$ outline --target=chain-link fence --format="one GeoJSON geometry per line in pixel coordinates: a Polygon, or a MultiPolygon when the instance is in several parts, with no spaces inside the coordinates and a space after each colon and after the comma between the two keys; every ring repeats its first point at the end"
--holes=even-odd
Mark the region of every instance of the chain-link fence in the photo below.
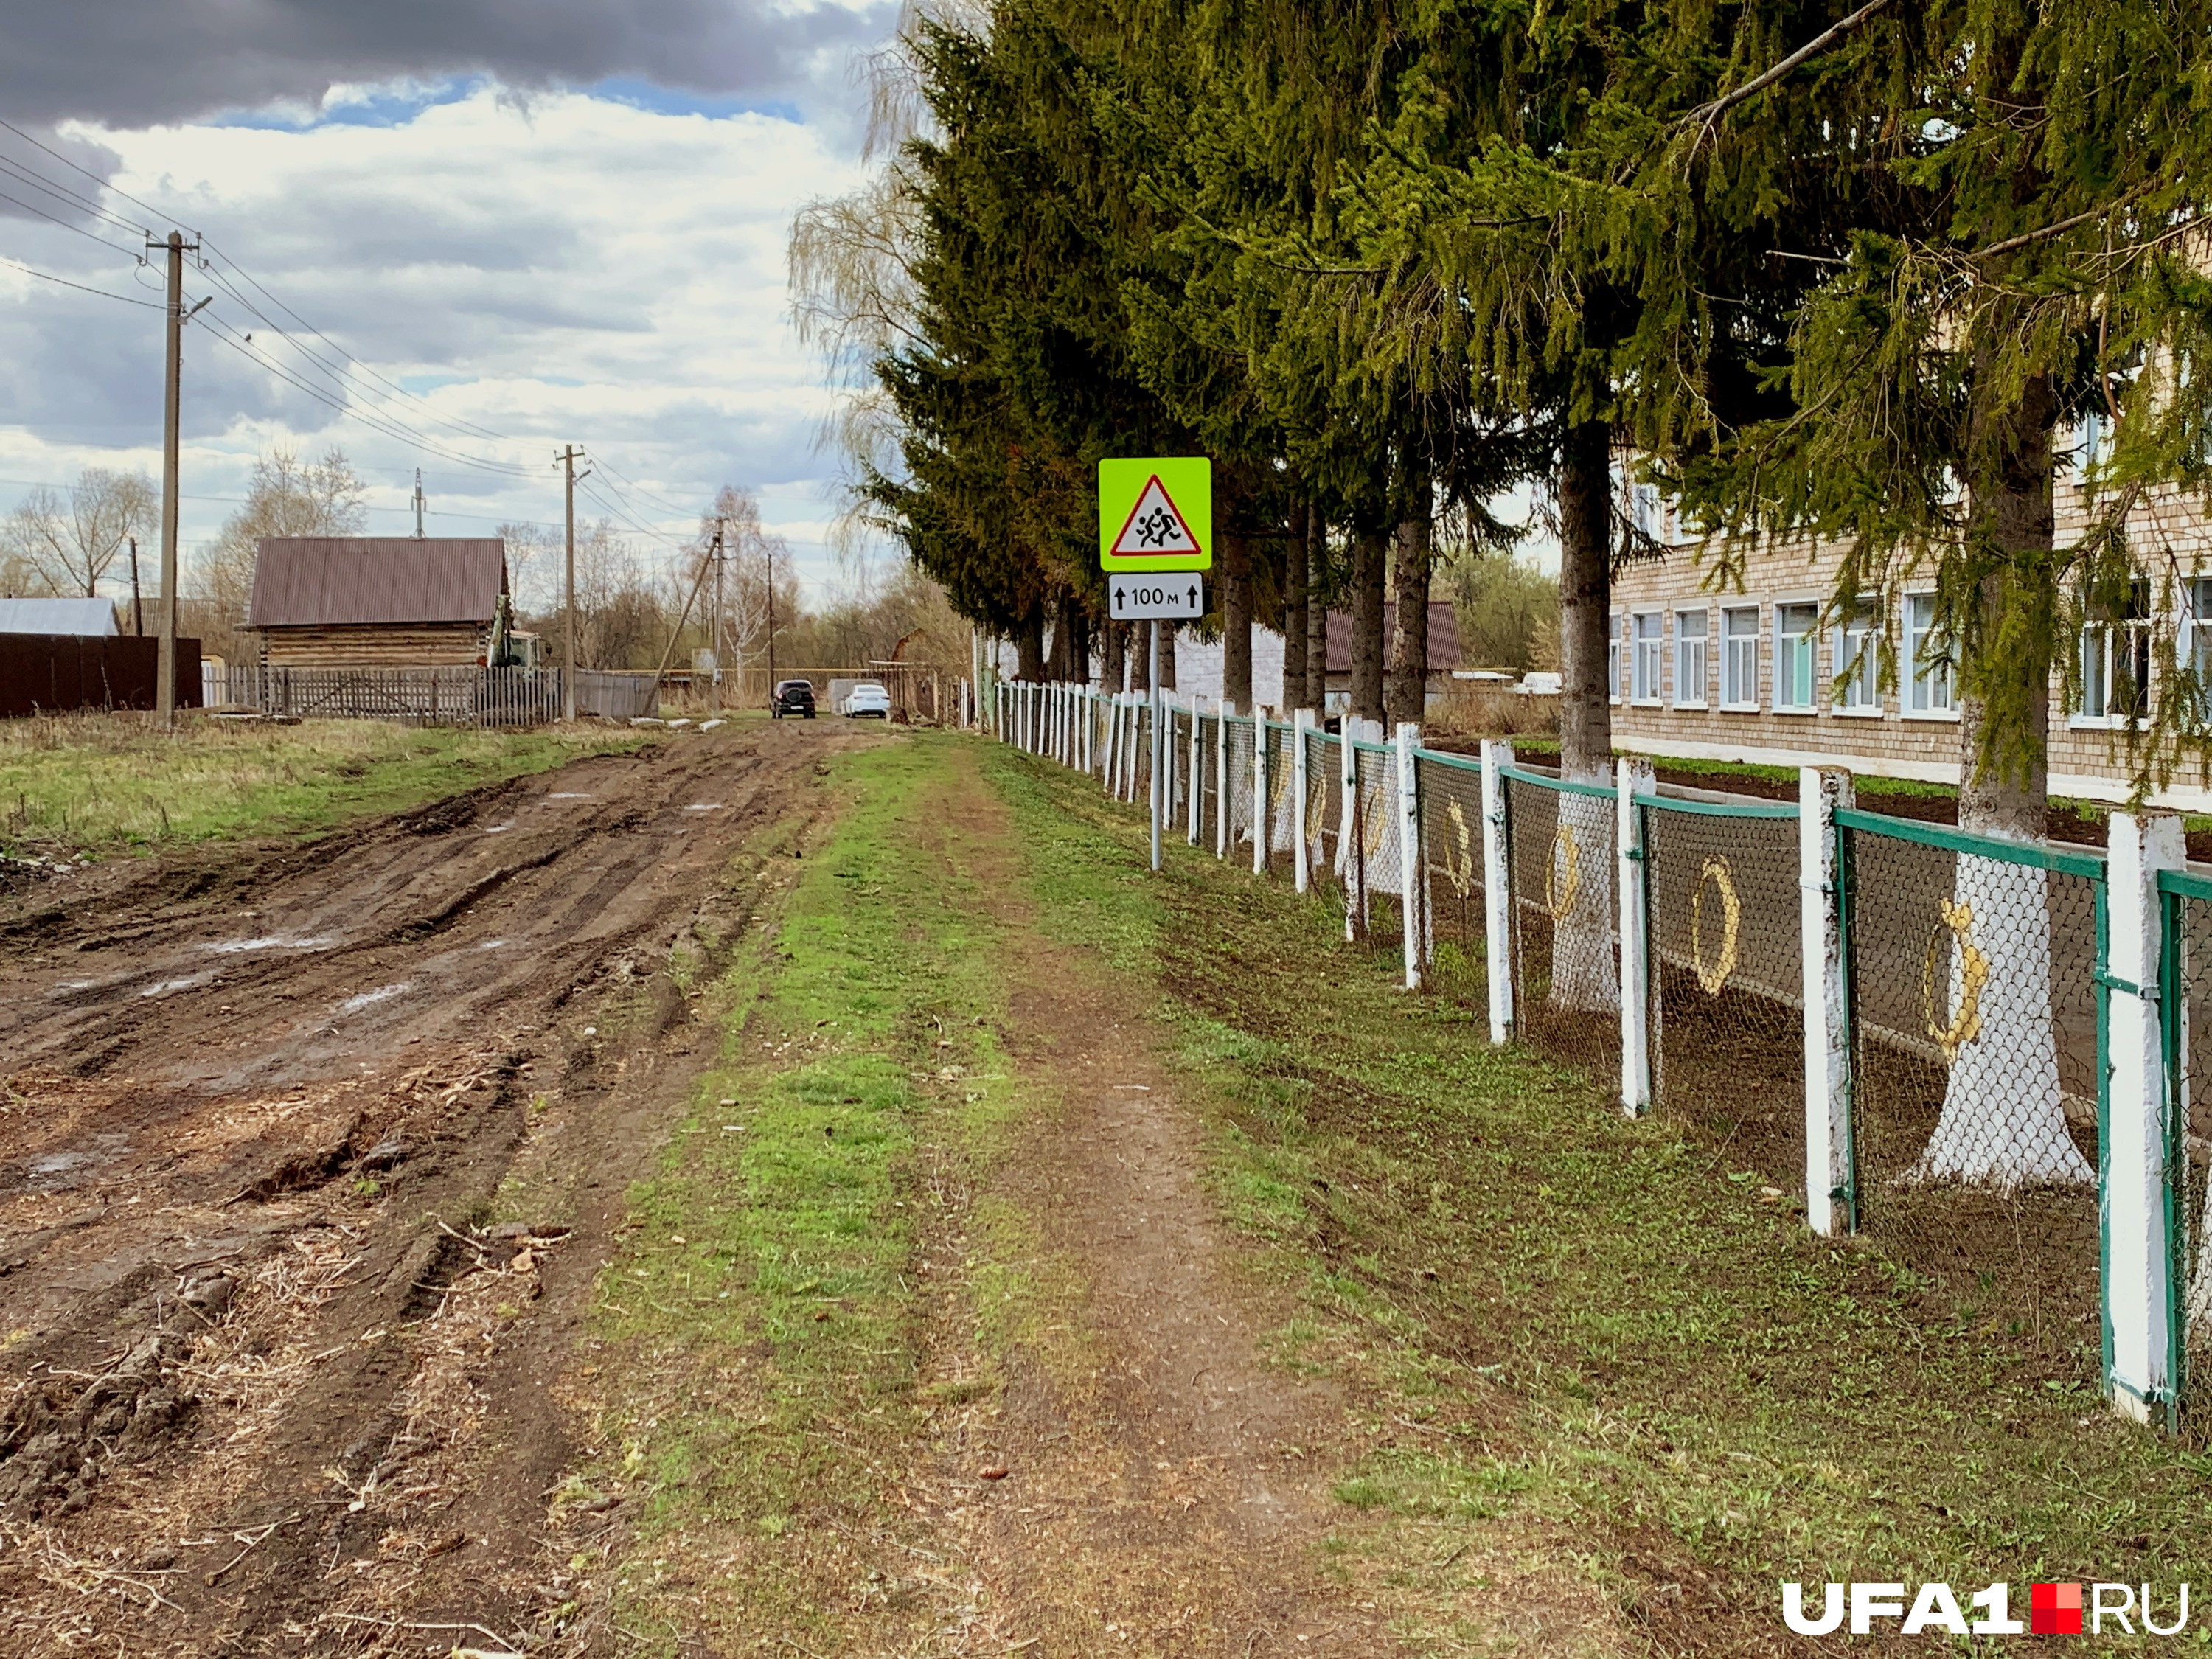
{"type": "MultiPolygon", "coordinates": [[[[2170,1370],[2185,1432],[2212,1442],[2212,1100],[2197,1101],[2191,1079],[2212,1064],[2212,874],[2162,871],[2159,939],[2145,943],[2140,916],[2116,923],[2102,856],[2085,849],[1998,841],[1858,811],[1820,793],[1822,823],[1801,825],[1799,805],[1672,789],[1635,799],[1632,858],[1620,858],[1617,789],[1490,759],[1503,823],[1486,823],[1484,764],[1416,750],[1410,848],[1395,745],[1170,708],[1164,811],[1172,827],[1231,860],[1285,874],[1303,842],[1313,879],[1339,882],[1352,928],[1379,955],[1404,951],[1405,860],[1412,859],[1415,962],[1431,988],[1489,1009],[1492,1026],[1622,1092],[1624,987],[1644,987],[1629,1091],[1692,1129],[1729,1176],[1753,1170],[1781,1194],[1803,1192],[1816,1226],[1865,1233],[1929,1328],[1993,1355],[2018,1379],[2106,1383],[2114,1396],[2162,1409],[2170,1370]],[[2137,991],[2111,971],[2117,938],[2125,963],[2163,962],[2156,997],[2125,1006],[2163,1018],[2165,1078],[2146,1083],[2140,1055],[2114,1057],[2113,998],[2137,991]],[[2125,1151],[2115,1123],[2164,1146],[2163,1175],[2147,1164],[2131,1188],[2106,1171],[2125,1151]],[[2102,1282],[2124,1248],[2130,1301],[2116,1316],[2102,1282]],[[1510,959],[1490,962],[1488,903],[1495,888],[1510,959]],[[2145,1239],[2164,1225],[2172,1235],[2151,1250],[2170,1270],[2152,1284],[2141,1277],[2145,1239]],[[1817,1079],[1805,1074],[1808,1049],[1829,1056],[1817,1079]],[[1803,938],[1808,915],[1825,917],[1820,938],[1803,938]],[[2166,1204],[2166,1219],[2144,1211],[2144,1193],[2166,1204]],[[1829,987],[1808,1011],[1806,985],[1829,987]]],[[[1079,693],[1062,702],[1088,738],[1070,742],[1042,687],[1000,690],[1000,734],[1033,751],[1089,763],[1113,794],[1142,807],[1150,786],[1149,708],[1139,700],[1079,693]]]]}
{"type": "Polygon", "coordinates": [[[1420,819],[1420,849],[1431,931],[1427,967],[1429,983],[1437,991],[1473,1006],[1487,999],[1486,936],[1481,775],[1480,766],[1448,757],[1425,755],[1416,757],[1420,819]]]}
{"type": "Polygon", "coordinates": [[[1649,935],[1648,1029],[1655,1109],[1691,1123],[1723,1149],[1733,1170],[1753,1170],[1785,1192],[1800,1183],[1805,1167],[1802,975],[1796,808],[1650,796],[1639,804],[1649,935]]]}
{"type": "Polygon", "coordinates": [[[1401,889],[1395,752],[1389,747],[1353,738],[1355,775],[1350,832],[1345,839],[1347,902],[1357,907],[1357,931],[1378,950],[1402,951],[1401,889]]]}
{"type": "Polygon", "coordinates": [[[1587,1069],[1594,1079],[1617,1093],[1620,1064],[1619,933],[1615,918],[1615,804],[1611,788],[1568,783],[1515,769],[1506,774],[1508,865],[1512,887],[1514,1002],[1517,1034],[1546,1053],[1587,1069]]]}
{"type": "Polygon", "coordinates": [[[1309,729],[1305,736],[1309,797],[1304,811],[1304,831],[1308,838],[1310,879],[1315,882],[1334,882],[1340,848],[1343,796],[1340,782],[1341,738],[1325,732],[1309,729]]]}
{"type": "Polygon", "coordinates": [[[2212,1443],[2212,878],[2169,872],[2161,878],[2165,962],[2169,1130],[2166,1151],[2172,1182],[2170,1267],[2182,1311],[2177,1413],[2183,1435],[2198,1448],[2212,1443]]]}
{"type": "Polygon", "coordinates": [[[2102,868],[2096,858],[1944,833],[1926,839],[1868,825],[1865,814],[1850,813],[1844,852],[1855,1056],[1850,1113],[1856,1224],[1912,1272],[1930,1311],[2034,1358],[2049,1376],[2089,1381],[2100,1372],[2099,1176],[2100,1152],[2102,868]]]}

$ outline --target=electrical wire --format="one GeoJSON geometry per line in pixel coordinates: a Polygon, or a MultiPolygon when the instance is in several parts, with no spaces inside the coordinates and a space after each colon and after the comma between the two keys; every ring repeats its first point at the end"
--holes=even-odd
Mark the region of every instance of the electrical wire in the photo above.
{"type": "Polygon", "coordinates": [[[81,207],[102,220],[120,228],[151,237],[152,233],[143,226],[111,213],[100,203],[56,184],[33,171],[0,155],[0,171],[59,200],[81,207]]]}
{"type": "Polygon", "coordinates": [[[0,118],[0,128],[9,131],[93,181],[101,188],[138,207],[156,219],[164,221],[198,235],[196,230],[130,194],[68,156],[53,149],[5,119],[0,118]]]}
{"type": "Polygon", "coordinates": [[[381,434],[456,464],[507,477],[535,477],[535,470],[508,462],[491,461],[447,449],[428,435],[398,424],[386,417],[355,406],[302,380],[258,350],[226,323],[210,316],[205,319],[212,331],[210,337],[318,401],[381,434]]]}
{"type": "Polygon", "coordinates": [[[110,291],[88,286],[37,269],[5,255],[0,255],[0,262],[31,276],[79,291],[131,305],[161,310],[167,309],[164,303],[113,294],[110,291]]]}
{"type": "Polygon", "coordinates": [[[94,241],[137,262],[143,262],[142,251],[131,249],[82,228],[18,198],[0,191],[0,201],[8,202],[37,216],[94,241]]]}

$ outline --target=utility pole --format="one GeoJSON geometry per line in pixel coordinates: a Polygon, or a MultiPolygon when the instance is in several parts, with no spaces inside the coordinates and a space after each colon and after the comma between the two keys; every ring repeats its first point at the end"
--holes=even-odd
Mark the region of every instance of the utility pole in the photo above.
{"type": "Polygon", "coordinates": [[[413,506],[416,520],[415,535],[417,539],[424,538],[424,519],[425,500],[422,489],[421,469],[417,468],[415,472],[415,487],[413,499],[413,506]]]}
{"type": "Polygon", "coordinates": [[[135,637],[143,637],[143,630],[138,552],[136,535],[128,538],[130,552],[132,599],[133,633],[135,637]]]}
{"type": "Polygon", "coordinates": [[[167,275],[165,422],[161,612],[157,661],[156,713],[165,729],[175,725],[176,643],[179,528],[182,328],[186,316],[183,303],[183,266],[185,252],[200,251],[198,240],[186,244],[180,232],[172,230],[166,240],[167,275]]]}
{"type": "Polygon", "coordinates": [[[562,687],[562,720],[572,723],[576,716],[575,696],[576,649],[574,529],[574,489],[579,477],[574,465],[581,453],[570,443],[555,462],[565,469],[566,527],[566,552],[564,595],[564,644],[562,687]]]}
{"type": "Polygon", "coordinates": [[[763,537],[764,559],[767,566],[768,679],[770,702],[773,707],[776,686],[776,676],[775,650],[775,623],[773,559],[774,541],[771,538],[763,537]]]}
{"type": "Polygon", "coordinates": [[[723,660],[723,635],[726,600],[726,590],[724,580],[726,519],[717,518],[714,546],[715,563],[715,606],[710,647],[714,658],[714,705],[718,710],[722,707],[723,660]]]}

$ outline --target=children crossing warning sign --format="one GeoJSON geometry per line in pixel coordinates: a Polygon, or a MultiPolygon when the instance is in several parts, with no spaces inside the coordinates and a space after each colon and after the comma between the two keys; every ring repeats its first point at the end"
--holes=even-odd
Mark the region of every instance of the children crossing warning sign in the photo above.
{"type": "Polygon", "coordinates": [[[1099,463],[1100,548],[1103,569],[1128,572],[1198,571],[1211,569],[1211,460],[1202,458],[1111,458],[1099,463]]]}

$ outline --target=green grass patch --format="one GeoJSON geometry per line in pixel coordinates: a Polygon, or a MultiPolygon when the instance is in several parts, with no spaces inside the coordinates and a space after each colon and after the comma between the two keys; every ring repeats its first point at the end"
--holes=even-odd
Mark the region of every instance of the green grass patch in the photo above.
{"type": "MultiPolygon", "coordinates": [[[[1340,1545],[1379,1581],[1433,1583],[1432,1564],[1501,1524],[1574,1540],[1583,1571],[1668,1647],[1769,1651],[1779,1633],[1778,1581],[2089,1578],[2173,1584],[2212,1560],[2212,1464],[2117,1418],[2094,1394],[2022,1376],[2002,1349],[1934,1317],[1875,1249],[1814,1240],[1692,1128],[1669,1120],[1627,1122],[1581,1077],[1522,1050],[1494,1051],[1464,1008],[1396,988],[1397,960],[1345,945],[1330,905],[1176,843],[1162,878],[1146,872],[1143,823],[1079,778],[996,748],[983,764],[1016,816],[1043,928],[1154,984],[1188,1083],[1212,1112],[1214,1186],[1266,1271],[1297,1291],[1305,1311],[1278,1334],[1280,1363],[1334,1371],[1357,1401],[1369,1437],[1336,1492],[1347,1509],[1340,1545]]],[[[1445,1651],[1459,1638],[1407,1602],[1403,1627],[1445,1651]]]]}
{"type": "Polygon", "coordinates": [[[932,1376],[919,1259],[925,1240],[954,1228],[969,1236],[960,1294],[1009,1342],[1024,1325],[1030,1290],[1000,1231],[1013,1223],[969,1206],[963,1191],[1017,1114],[1019,1098],[997,1034],[1006,988],[991,967],[994,927],[982,889],[944,849],[917,846],[916,829],[944,815],[946,739],[924,737],[839,758],[829,785],[851,799],[826,844],[809,848],[776,836],[753,850],[749,880],[785,892],[765,937],[711,988],[726,1024],[726,1046],[654,1175],[631,1193],[630,1235],[604,1278],[595,1332],[602,1349],[604,1456],[573,1487],[568,1503],[619,1490],[641,1499],[636,1543],[622,1561],[613,1597],[621,1624],[672,1651],[704,1630],[732,1649],[766,1629],[817,1652],[845,1651],[853,1631],[927,1630],[927,1603],[875,1570],[877,1537],[909,1528],[893,1492],[941,1412],[957,1411],[1000,1385],[988,1359],[969,1373],[932,1376]]]}
{"type": "Polygon", "coordinates": [[[478,785],[557,767],[582,755],[638,746],[636,733],[605,730],[507,732],[404,726],[371,720],[305,721],[293,726],[189,718],[171,733],[133,714],[86,714],[0,721],[0,854],[100,859],[177,845],[246,836],[307,836],[436,799],[478,785]]]}

